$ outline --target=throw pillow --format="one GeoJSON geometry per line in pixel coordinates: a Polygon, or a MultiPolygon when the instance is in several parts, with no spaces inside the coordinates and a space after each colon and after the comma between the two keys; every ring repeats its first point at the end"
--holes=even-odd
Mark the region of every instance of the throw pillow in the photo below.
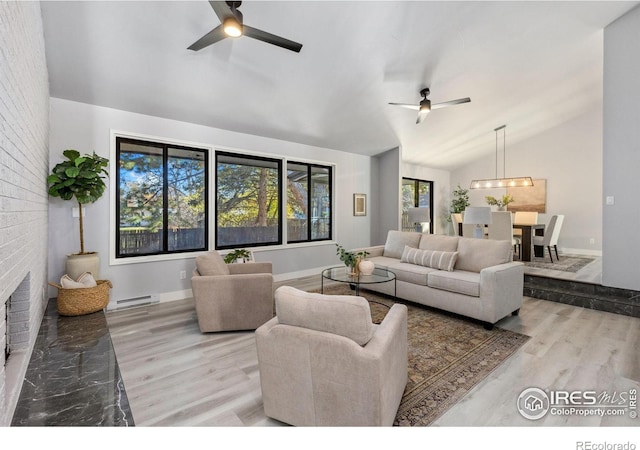
{"type": "Polygon", "coordinates": [[[401,257],[401,262],[409,263],[446,271],[453,271],[458,256],[458,252],[451,252],[428,250],[422,250],[406,246],[405,247],[401,257]]]}
{"type": "Polygon", "coordinates": [[[390,230],[388,233],[383,252],[383,256],[393,258],[400,258],[403,252],[404,246],[418,247],[422,233],[414,232],[405,232],[394,230],[390,230]]]}
{"type": "Polygon", "coordinates": [[[84,272],[78,277],[77,282],[78,282],[89,288],[97,286],[97,283],[95,279],[92,274],[92,273],[88,272],[84,272]]]}
{"type": "Polygon", "coordinates": [[[62,288],[67,289],[71,289],[86,288],[89,286],[86,286],[82,283],[74,280],[66,274],[61,278],[61,283],[62,288]]]}

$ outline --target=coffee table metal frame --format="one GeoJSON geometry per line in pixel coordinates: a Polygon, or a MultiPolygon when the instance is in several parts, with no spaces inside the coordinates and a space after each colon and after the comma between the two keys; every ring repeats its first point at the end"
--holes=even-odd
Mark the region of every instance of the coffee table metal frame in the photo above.
{"type": "Polygon", "coordinates": [[[350,275],[347,271],[346,265],[324,269],[321,274],[321,293],[324,293],[324,279],[332,280],[337,282],[349,284],[351,288],[355,290],[355,295],[359,295],[361,285],[365,286],[369,284],[376,284],[389,282],[393,281],[394,285],[394,294],[393,292],[394,301],[397,297],[397,293],[396,289],[397,285],[395,273],[389,270],[376,267],[371,275],[364,275],[360,274],[356,275],[350,275]]]}

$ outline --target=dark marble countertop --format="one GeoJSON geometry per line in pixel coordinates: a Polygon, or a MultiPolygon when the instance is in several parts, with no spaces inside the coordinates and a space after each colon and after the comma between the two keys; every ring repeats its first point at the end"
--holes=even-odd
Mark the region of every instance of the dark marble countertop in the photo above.
{"type": "Polygon", "coordinates": [[[81,316],[59,316],[56,310],[56,300],[52,299],[48,304],[31,357],[11,426],[133,426],[134,422],[103,311],[81,316]]]}

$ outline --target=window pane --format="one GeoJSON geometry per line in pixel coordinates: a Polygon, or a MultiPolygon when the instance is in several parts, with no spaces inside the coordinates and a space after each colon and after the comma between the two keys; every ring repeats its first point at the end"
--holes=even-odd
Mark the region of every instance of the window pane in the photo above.
{"type": "Polygon", "coordinates": [[[415,184],[414,180],[404,179],[402,181],[402,209],[403,213],[407,212],[408,208],[415,206],[415,184]]]}
{"type": "Polygon", "coordinates": [[[287,163],[287,239],[291,242],[307,240],[308,232],[307,226],[308,220],[308,166],[294,163],[287,163]]]}
{"type": "Polygon", "coordinates": [[[184,149],[169,148],[167,162],[168,239],[167,243],[169,251],[199,249],[205,247],[205,156],[203,152],[184,149]]]}
{"type": "Polygon", "coordinates": [[[430,182],[418,181],[418,207],[430,207],[430,182]]]}
{"type": "Polygon", "coordinates": [[[330,221],[331,215],[330,200],[331,196],[330,187],[330,172],[329,168],[311,166],[311,221],[311,240],[330,239],[330,221]]]}
{"type": "Polygon", "coordinates": [[[263,158],[256,158],[222,153],[218,153],[216,170],[217,206],[216,248],[224,248],[281,243],[280,222],[279,210],[280,206],[280,161],[263,158]]]}
{"type": "Polygon", "coordinates": [[[157,253],[162,250],[163,234],[163,148],[122,142],[120,147],[119,160],[119,208],[120,212],[119,225],[119,254],[124,256],[157,253]]]}

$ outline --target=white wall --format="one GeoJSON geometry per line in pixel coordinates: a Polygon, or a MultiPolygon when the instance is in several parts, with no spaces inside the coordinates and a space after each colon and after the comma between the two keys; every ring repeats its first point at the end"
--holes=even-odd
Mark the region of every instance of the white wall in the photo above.
{"type": "Polygon", "coordinates": [[[47,299],[45,288],[47,284],[47,217],[48,133],[49,90],[40,7],[39,2],[0,2],[0,275],[0,426],[9,426],[29,361],[29,357],[37,336],[47,299]],[[10,344],[12,352],[5,368],[5,302],[20,284],[28,301],[22,299],[19,306],[16,297],[9,312],[12,328],[20,326],[18,330],[9,330],[12,336],[10,344]]]}
{"type": "MultiPolygon", "coordinates": [[[[509,144],[509,125],[506,131],[506,176],[530,176],[535,179],[546,179],[547,188],[546,213],[539,215],[539,222],[548,223],[552,215],[565,214],[565,220],[559,239],[558,247],[566,252],[597,255],[602,252],[602,104],[598,103],[589,108],[580,116],[561,124],[525,141],[509,144]],[[593,238],[594,244],[589,240],[593,238]]],[[[451,173],[452,190],[459,183],[464,188],[468,188],[472,179],[494,178],[496,173],[495,149],[484,158],[451,173]]],[[[484,197],[488,195],[498,196],[506,193],[506,189],[469,190],[471,206],[487,206],[484,197]]],[[[499,164],[498,175],[502,176],[502,139],[500,135],[498,149],[499,164]]]]}
{"type": "MultiPolygon", "coordinates": [[[[210,145],[224,149],[233,149],[335,164],[335,233],[334,240],[348,248],[364,247],[370,244],[371,216],[354,217],[352,213],[352,193],[365,193],[371,199],[371,158],[329,149],[270,139],[187,123],[53,98],[51,102],[51,117],[50,162],[51,168],[62,159],[61,154],[64,149],[75,148],[82,153],[96,151],[100,156],[110,157],[110,129],[210,145]]],[[[194,265],[193,258],[109,266],[109,234],[110,226],[109,207],[112,197],[108,192],[95,203],[86,206],[85,230],[86,251],[97,251],[101,256],[100,278],[112,280],[111,301],[155,294],[178,293],[190,289],[190,275],[194,265]],[[189,275],[186,280],[179,280],[180,270],[185,270],[189,275]]],[[[256,260],[273,262],[274,274],[281,278],[306,273],[318,273],[317,268],[339,263],[333,241],[321,244],[269,250],[254,249],[256,260]]],[[[71,203],[51,198],[49,210],[52,238],[50,243],[49,264],[50,278],[57,279],[64,274],[65,255],[79,251],[77,218],[72,218],[71,203]]],[[[113,164],[109,173],[115,176],[113,164]]]]}
{"type": "Polygon", "coordinates": [[[637,186],[640,172],[640,58],[640,8],[636,8],[607,27],[604,33],[604,173],[603,195],[614,197],[614,204],[604,206],[603,226],[604,232],[602,283],[607,286],[640,290],[640,280],[638,266],[638,257],[640,249],[640,236],[635,230],[640,222],[640,191],[637,186]]]}
{"type": "Polygon", "coordinates": [[[435,225],[432,229],[434,234],[452,234],[451,224],[448,222],[449,212],[449,205],[452,189],[450,185],[450,172],[448,171],[431,168],[414,164],[402,163],[402,177],[421,179],[429,181],[433,181],[433,207],[434,209],[433,214],[435,225]]]}

